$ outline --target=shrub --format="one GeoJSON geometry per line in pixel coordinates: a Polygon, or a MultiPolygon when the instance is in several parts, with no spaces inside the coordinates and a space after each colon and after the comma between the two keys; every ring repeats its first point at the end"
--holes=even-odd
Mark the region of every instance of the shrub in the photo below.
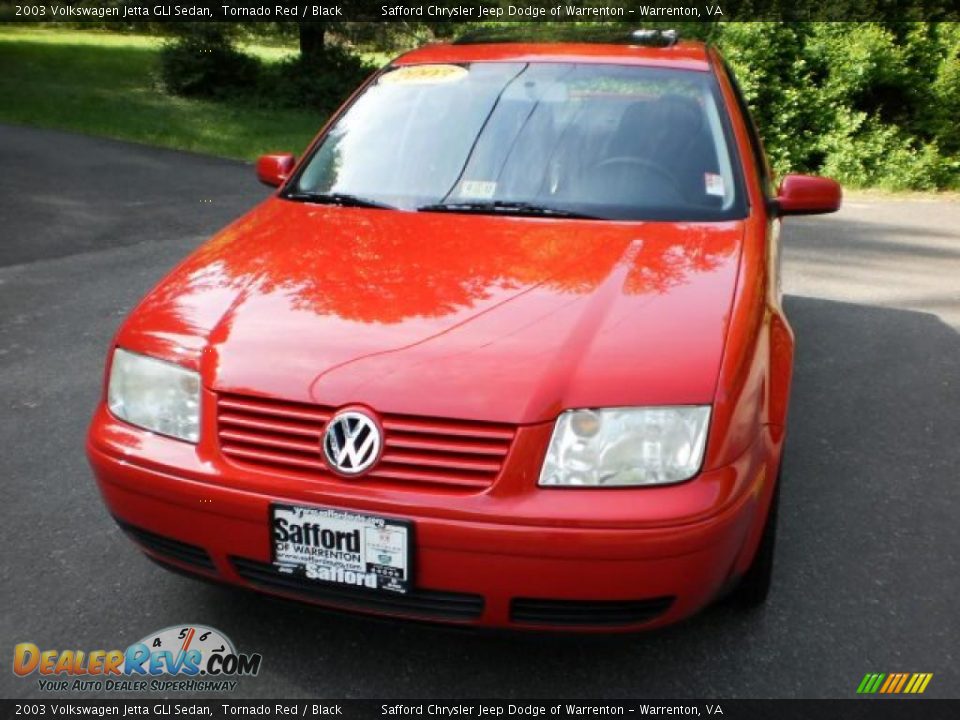
{"type": "Polygon", "coordinates": [[[730,23],[721,25],[715,38],[736,72],[775,167],[778,172],[823,172],[848,185],[925,190],[960,186],[960,127],[955,119],[960,115],[960,29],[952,23],[730,23]]]}
{"type": "Polygon", "coordinates": [[[936,139],[942,151],[956,159],[960,152],[960,80],[960,24],[951,23],[938,26],[938,34],[941,38],[943,59],[936,70],[936,75],[930,89],[932,93],[930,125],[932,134],[936,139]]]}
{"type": "Polygon", "coordinates": [[[374,70],[358,57],[341,46],[327,46],[320,52],[307,57],[300,55],[263,68],[259,84],[258,101],[270,106],[310,109],[327,115],[337,108],[342,102],[374,70]]]}
{"type": "Polygon", "coordinates": [[[895,125],[885,124],[863,112],[851,112],[844,110],[838,119],[837,126],[824,138],[825,160],[820,171],[854,187],[879,187],[891,190],[933,190],[951,185],[951,175],[955,168],[940,152],[936,142],[922,142],[895,125]]]}
{"type": "Polygon", "coordinates": [[[179,36],[162,48],[160,58],[161,79],[167,91],[176,95],[223,100],[240,100],[272,107],[318,110],[322,113],[330,113],[357,87],[373,69],[344,47],[328,45],[308,56],[301,55],[276,63],[266,64],[235,49],[229,28],[216,24],[198,24],[183,27],[179,36]]]}
{"type": "Polygon", "coordinates": [[[259,74],[259,63],[254,59],[236,50],[226,29],[216,24],[195,24],[177,38],[163,46],[160,55],[161,80],[170,93],[191,97],[222,99],[236,96],[245,92],[256,85],[259,74]]]}
{"type": "MultiPolygon", "coordinates": [[[[733,22],[696,24],[680,23],[683,34],[717,43],[735,71],[765,142],[776,172],[823,172],[850,186],[878,186],[894,189],[940,189],[960,186],[960,23],[928,23],[733,22]]],[[[333,111],[373,69],[342,45],[329,45],[275,64],[264,64],[235,50],[229,24],[178,24],[182,36],[162,49],[162,79],[169,92],[196,97],[239,99],[272,107],[309,109],[323,116],[333,111]]],[[[384,47],[397,39],[372,25],[362,29],[384,47]]]]}
{"type": "Polygon", "coordinates": [[[764,137],[772,166],[779,173],[814,167],[820,160],[819,136],[829,121],[830,110],[824,106],[821,98],[809,91],[815,79],[804,52],[809,34],[809,25],[804,23],[731,23],[722,27],[718,43],[733,69],[756,122],[764,137]]]}

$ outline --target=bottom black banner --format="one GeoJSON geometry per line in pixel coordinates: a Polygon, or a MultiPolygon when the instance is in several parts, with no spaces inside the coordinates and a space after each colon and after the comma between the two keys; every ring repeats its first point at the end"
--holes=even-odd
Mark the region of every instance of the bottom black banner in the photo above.
{"type": "Polygon", "coordinates": [[[507,703],[494,700],[434,701],[424,700],[341,700],[258,700],[254,701],[222,700],[191,701],[153,700],[0,700],[0,718],[98,717],[195,718],[277,717],[282,718],[485,718],[508,717],[538,718],[605,717],[714,717],[734,720],[811,718],[822,720],[866,718],[884,720],[918,720],[960,717],[960,700],[918,699],[904,700],[870,699],[842,700],[744,700],[680,701],[669,700],[625,701],[593,700],[562,701],[556,700],[518,700],[507,703]]]}

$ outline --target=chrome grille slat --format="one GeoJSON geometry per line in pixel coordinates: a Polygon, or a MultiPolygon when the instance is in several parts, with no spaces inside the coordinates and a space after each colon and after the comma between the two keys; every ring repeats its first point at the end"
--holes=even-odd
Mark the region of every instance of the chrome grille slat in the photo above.
{"type": "MultiPolygon", "coordinates": [[[[400,487],[444,488],[462,492],[478,492],[491,486],[500,473],[513,441],[516,429],[508,425],[466,421],[388,415],[380,418],[384,432],[382,457],[368,473],[348,481],[353,484],[367,482],[400,487]]],[[[325,426],[334,413],[334,409],[301,403],[221,393],[217,400],[218,439],[222,453],[232,461],[261,470],[285,471],[328,479],[340,477],[331,472],[324,461],[320,443],[325,426]]]]}

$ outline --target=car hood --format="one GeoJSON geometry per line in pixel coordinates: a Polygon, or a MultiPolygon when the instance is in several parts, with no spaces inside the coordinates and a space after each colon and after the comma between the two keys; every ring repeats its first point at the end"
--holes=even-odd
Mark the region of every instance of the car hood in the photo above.
{"type": "Polygon", "coordinates": [[[739,262],[743,223],[631,223],[389,211],[310,205],[272,198],[221,232],[172,272],[139,306],[120,333],[118,344],[202,369],[204,384],[214,390],[263,395],[336,407],[360,403],[380,412],[524,423],[551,419],[563,408],[708,403],[713,400],[739,262]]]}

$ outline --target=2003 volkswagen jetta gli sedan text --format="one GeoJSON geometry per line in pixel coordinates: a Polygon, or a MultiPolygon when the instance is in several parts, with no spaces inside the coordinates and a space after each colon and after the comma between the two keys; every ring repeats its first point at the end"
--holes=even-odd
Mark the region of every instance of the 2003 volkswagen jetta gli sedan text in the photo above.
{"type": "Polygon", "coordinates": [[[455,43],[412,50],[373,76],[324,128],[299,163],[290,154],[261,157],[256,172],[278,192],[200,247],[146,296],[121,327],[110,351],[103,397],[89,432],[88,454],[110,513],[152,559],[174,570],[332,607],[454,623],[560,630],[641,629],[678,621],[727,593],[750,605],[764,600],[769,585],[794,341],[780,304],[777,229],[780,215],[836,211],[841,191],[833,180],[787,175],[774,193],[762,148],[732,77],[712,48],[647,33],[622,43],[455,43]]]}

